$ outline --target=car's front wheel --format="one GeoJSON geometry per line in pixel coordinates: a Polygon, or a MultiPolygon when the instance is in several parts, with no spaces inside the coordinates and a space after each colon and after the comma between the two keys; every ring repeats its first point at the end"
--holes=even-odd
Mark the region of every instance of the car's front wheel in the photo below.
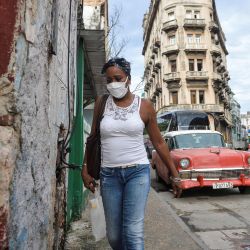
{"type": "Polygon", "coordinates": [[[241,194],[245,194],[246,192],[250,191],[250,188],[245,186],[239,186],[238,188],[241,194]]]}
{"type": "Polygon", "coordinates": [[[155,166],[155,170],[156,182],[161,183],[163,182],[162,178],[160,177],[156,167],[155,166]]]}

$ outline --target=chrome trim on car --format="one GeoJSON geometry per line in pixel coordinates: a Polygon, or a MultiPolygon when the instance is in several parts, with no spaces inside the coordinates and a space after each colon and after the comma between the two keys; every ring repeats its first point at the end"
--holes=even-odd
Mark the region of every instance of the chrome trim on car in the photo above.
{"type": "Polygon", "coordinates": [[[200,176],[204,178],[204,180],[214,180],[219,179],[217,180],[230,179],[238,179],[242,173],[243,175],[244,173],[245,177],[250,178],[250,168],[225,168],[218,168],[216,169],[201,169],[185,170],[179,171],[179,175],[181,179],[192,180],[198,180],[196,179],[200,176]]]}

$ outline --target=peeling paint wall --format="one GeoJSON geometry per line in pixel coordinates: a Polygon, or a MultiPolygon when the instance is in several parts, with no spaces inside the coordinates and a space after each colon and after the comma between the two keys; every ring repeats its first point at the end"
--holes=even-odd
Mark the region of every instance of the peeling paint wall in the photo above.
{"type": "MultiPolygon", "coordinates": [[[[1,63],[0,72],[0,246],[7,246],[11,249],[52,249],[54,237],[54,211],[56,187],[56,177],[55,173],[57,152],[57,141],[60,124],[68,125],[67,78],[68,42],[69,6],[70,0],[57,0],[58,14],[58,28],[57,55],[51,55],[52,15],[52,8],[53,0],[40,1],[36,0],[8,0],[0,2],[0,20],[1,26],[0,34],[7,39],[0,42],[0,59],[1,63]]],[[[76,54],[77,0],[72,0],[70,59],[70,93],[72,101],[73,84],[76,79],[76,54]]]]}

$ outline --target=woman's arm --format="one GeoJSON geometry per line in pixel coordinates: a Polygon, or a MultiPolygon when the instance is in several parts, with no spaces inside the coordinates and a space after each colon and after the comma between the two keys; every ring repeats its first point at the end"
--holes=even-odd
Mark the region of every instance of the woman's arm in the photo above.
{"type": "MultiPolygon", "coordinates": [[[[88,174],[87,165],[87,159],[86,154],[87,156],[87,150],[85,149],[84,159],[81,173],[83,182],[85,187],[89,189],[93,192],[95,191],[94,178],[93,178],[88,174]]],[[[95,101],[94,111],[92,124],[91,129],[91,134],[94,133],[95,129],[96,129],[96,125],[98,114],[98,108],[100,103],[101,97],[97,97],[95,101]]]]}
{"type": "MultiPolygon", "coordinates": [[[[170,155],[170,153],[167,145],[162,137],[162,136],[158,127],[156,117],[156,113],[150,101],[145,99],[142,99],[142,106],[140,112],[142,118],[144,122],[151,141],[153,145],[163,162],[169,169],[171,173],[171,174],[174,178],[178,178],[179,176],[173,161],[170,155]]],[[[175,185],[178,189],[176,194],[174,194],[178,197],[181,195],[181,191],[179,183],[176,182],[175,185]]]]}

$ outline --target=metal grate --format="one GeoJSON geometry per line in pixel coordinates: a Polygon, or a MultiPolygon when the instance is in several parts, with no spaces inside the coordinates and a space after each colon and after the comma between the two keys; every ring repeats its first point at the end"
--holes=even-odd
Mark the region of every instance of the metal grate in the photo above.
{"type": "Polygon", "coordinates": [[[185,179],[195,179],[199,176],[201,176],[205,178],[206,179],[222,179],[239,178],[241,174],[244,174],[246,178],[247,176],[249,179],[250,175],[250,169],[229,169],[231,170],[224,169],[226,170],[220,170],[202,171],[190,171],[180,172],[180,178],[185,179]]]}

